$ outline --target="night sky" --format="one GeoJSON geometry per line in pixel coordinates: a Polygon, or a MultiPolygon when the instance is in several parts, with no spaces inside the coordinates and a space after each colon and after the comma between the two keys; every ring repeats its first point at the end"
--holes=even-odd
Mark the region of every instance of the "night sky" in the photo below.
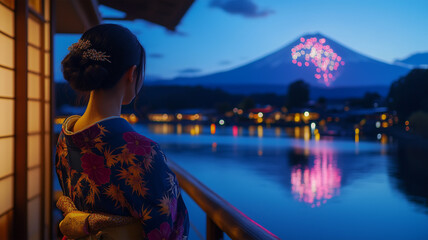
{"type": "MultiPolygon", "coordinates": [[[[304,1],[278,0],[196,0],[178,26],[176,32],[171,32],[162,27],[143,20],[129,21],[105,21],[105,23],[117,23],[127,27],[136,34],[147,52],[147,77],[168,79],[178,76],[196,76],[231,69],[255,60],[277,50],[306,33],[321,33],[354,50],[375,59],[391,63],[396,59],[402,59],[419,52],[428,52],[427,40],[428,36],[428,0],[335,0],[322,1],[308,0],[304,1]]],[[[81,35],[63,34],[55,34],[54,74],[57,81],[61,80],[60,62],[67,53],[67,47],[79,39],[81,35]]],[[[100,5],[100,10],[103,16],[120,16],[124,14],[100,5]]]]}

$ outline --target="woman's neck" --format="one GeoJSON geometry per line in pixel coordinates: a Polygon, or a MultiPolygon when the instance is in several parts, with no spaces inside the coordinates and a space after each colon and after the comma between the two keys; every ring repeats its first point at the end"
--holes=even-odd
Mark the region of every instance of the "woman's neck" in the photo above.
{"type": "Polygon", "coordinates": [[[95,122],[108,117],[115,116],[120,116],[122,103],[122,97],[120,94],[116,94],[109,91],[104,91],[100,90],[98,91],[91,91],[89,101],[86,109],[84,113],[81,118],[85,122],[95,122]]]}

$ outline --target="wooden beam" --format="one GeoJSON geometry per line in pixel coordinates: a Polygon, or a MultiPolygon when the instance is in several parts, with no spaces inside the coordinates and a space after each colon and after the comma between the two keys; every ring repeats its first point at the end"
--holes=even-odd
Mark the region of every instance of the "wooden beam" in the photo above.
{"type": "MultiPolygon", "coordinates": [[[[55,13],[55,9],[56,1],[51,0],[49,1],[50,7],[49,17],[50,21],[49,38],[50,47],[49,45],[50,53],[50,57],[49,61],[50,67],[50,74],[49,72],[50,80],[49,89],[45,94],[49,95],[49,100],[50,108],[48,109],[49,113],[49,119],[45,119],[45,121],[48,121],[50,129],[49,130],[50,134],[48,136],[49,140],[48,141],[49,146],[47,155],[48,163],[46,167],[46,176],[49,186],[46,190],[45,194],[47,199],[46,198],[45,205],[46,209],[50,216],[46,216],[47,219],[45,239],[52,239],[53,235],[53,214],[52,210],[53,196],[53,175],[52,171],[53,163],[53,141],[52,137],[53,129],[53,105],[54,101],[52,92],[54,87],[53,74],[54,69],[53,66],[53,53],[54,39],[55,13]]],[[[45,99],[43,99],[44,105],[45,103],[45,99]]]]}
{"type": "Polygon", "coordinates": [[[28,225],[27,188],[27,122],[27,63],[28,53],[27,46],[28,38],[27,34],[28,22],[28,0],[15,1],[15,77],[15,124],[15,136],[14,153],[15,157],[14,174],[14,210],[13,239],[27,239],[28,235],[28,225]]]}
{"type": "Polygon", "coordinates": [[[207,216],[206,219],[206,239],[209,240],[223,240],[224,238],[224,234],[220,228],[207,216]]]}
{"type": "MultiPolygon", "coordinates": [[[[40,43],[41,47],[40,62],[40,77],[39,75],[40,83],[39,87],[41,99],[40,110],[41,122],[40,120],[41,137],[42,141],[40,146],[41,146],[40,152],[41,166],[41,176],[40,187],[41,191],[40,194],[41,198],[40,205],[41,210],[40,213],[40,221],[39,225],[40,237],[42,239],[46,239],[45,233],[44,229],[46,216],[45,211],[46,203],[45,192],[47,189],[45,188],[47,179],[46,172],[46,164],[52,164],[50,163],[46,163],[46,159],[45,144],[46,144],[45,137],[45,84],[45,26],[45,17],[42,13],[43,18],[40,22],[41,26],[40,31],[40,43]]],[[[44,11],[44,1],[42,1],[42,8],[44,11]]]]}

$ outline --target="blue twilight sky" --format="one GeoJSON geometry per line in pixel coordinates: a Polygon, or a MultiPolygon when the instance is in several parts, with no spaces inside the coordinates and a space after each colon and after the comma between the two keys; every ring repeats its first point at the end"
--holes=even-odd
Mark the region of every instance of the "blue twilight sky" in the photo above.
{"type": "MultiPolygon", "coordinates": [[[[104,21],[124,25],[136,34],[147,52],[147,77],[170,79],[177,76],[196,76],[231,69],[255,60],[279,49],[304,34],[319,32],[356,51],[381,61],[392,62],[396,59],[401,59],[418,52],[428,52],[428,0],[299,0],[196,0],[178,26],[176,32],[171,32],[162,27],[143,20],[129,21],[104,21]]],[[[78,40],[81,35],[55,34],[54,72],[56,81],[62,79],[60,62],[67,53],[67,47],[78,40]]],[[[100,11],[105,16],[121,16],[120,12],[101,6],[100,11]]]]}

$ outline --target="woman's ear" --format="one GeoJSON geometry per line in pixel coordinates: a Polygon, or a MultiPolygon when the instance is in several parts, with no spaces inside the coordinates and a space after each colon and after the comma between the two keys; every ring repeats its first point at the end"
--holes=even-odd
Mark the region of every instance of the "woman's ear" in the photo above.
{"type": "Polygon", "coordinates": [[[130,83],[134,82],[134,80],[136,80],[138,76],[137,75],[137,67],[136,65],[132,65],[134,66],[130,67],[130,69],[129,69],[127,74],[128,76],[127,78],[130,83]]]}

